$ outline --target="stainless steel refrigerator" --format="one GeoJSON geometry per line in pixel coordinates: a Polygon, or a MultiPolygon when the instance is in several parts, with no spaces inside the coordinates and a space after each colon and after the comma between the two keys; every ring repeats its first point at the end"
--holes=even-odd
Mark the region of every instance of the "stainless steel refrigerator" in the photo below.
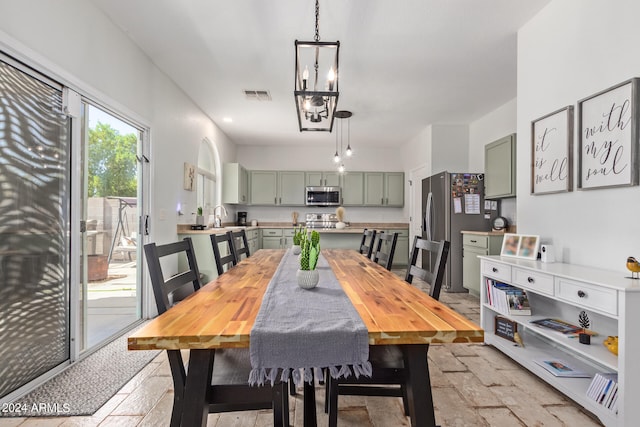
{"type": "MultiPolygon", "coordinates": [[[[491,227],[491,221],[497,214],[497,201],[489,202],[485,207],[483,174],[477,173],[450,173],[445,171],[424,179],[422,183],[422,211],[423,225],[422,238],[435,241],[444,240],[450,241],[450,250],[442,290],[449,292],[468,292],[462,285],[463,249],[461,230],[476,231],[489,231],[491,227]]],[[[431,259],[428,252],[423,251],[422,263],[423,267],[432,266],[435,259],[431,259]]]]}

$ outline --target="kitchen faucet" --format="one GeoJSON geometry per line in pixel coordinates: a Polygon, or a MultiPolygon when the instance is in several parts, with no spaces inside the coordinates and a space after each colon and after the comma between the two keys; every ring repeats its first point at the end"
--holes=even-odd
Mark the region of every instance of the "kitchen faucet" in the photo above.
{"type": "Polygon", "coordinates": [[[216,210],[221,207],[221,210],[225,217],[229,216],[228,215],[226,208],[222,205],[218,205],[214,208],[213,213],[215,217],[214,222],[214,228],[221,228],[222,226],[222,221],[220,215],[216,215],[216,210]]]}

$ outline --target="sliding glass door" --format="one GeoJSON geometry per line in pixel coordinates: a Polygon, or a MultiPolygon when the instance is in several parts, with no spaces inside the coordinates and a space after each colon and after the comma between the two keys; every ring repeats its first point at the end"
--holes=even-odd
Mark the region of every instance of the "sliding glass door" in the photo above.
{"type": "Polygon", "coordinates": [[[80,288],[82,341],[80,351],[88,350],[107,340],[141,319],[141,230],[142,207],[141,194],[142,167],[146,158],[142,153],[143,131],[104,109],[88,102],[83,102],[82,107],[82,198],[82,284],[80,288]]]}
{"type": "Polygon", "coordinates": [[[69,239],[69,189],[70,131],[69,120],[62,112],[62,86],[0,53],[0,185],[0,399],[70,358],[69,239]]]}

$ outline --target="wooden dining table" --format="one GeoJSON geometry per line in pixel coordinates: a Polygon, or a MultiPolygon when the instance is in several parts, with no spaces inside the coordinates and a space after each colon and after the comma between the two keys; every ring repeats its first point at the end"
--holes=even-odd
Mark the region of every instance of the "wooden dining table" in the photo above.
{"type": "MultiPolygon", "coordinates": [[[[345,292],[367,328],[370,345],[401,345],[408,361],[409,381],[407,385],[409,410],[412,427],[435,426],[435,420],[428,366],[427,353],[429,344],[483,342],[483,330],[476,324],[379,265],[354,250],[323,249],[322,253],[345,292]]],[[[285,252],[281,249],[261,249],[235,266],[128,337],[128,350],[190,349],[181,426],[205,426],[207,419],[206,389],[211,380],[201,373],[210,372],[211,352],[221,348],[248,348],[250,344],[250,333],[261,305],[263,295],[285,252]]],[[[305,383],[304,408],[305,427],[315,425],[315,408],[314,387],[305,383]]]]}

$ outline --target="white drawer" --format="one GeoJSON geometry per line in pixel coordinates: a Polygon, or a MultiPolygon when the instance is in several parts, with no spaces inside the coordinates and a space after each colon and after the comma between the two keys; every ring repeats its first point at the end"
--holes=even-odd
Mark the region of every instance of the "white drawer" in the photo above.
{"type": "Polygon", "coordinates": [[[482,260],[482,274],[506,282],[511,282],[511,266],[486,260],[482,260]]]}
{"type": "Polygon", "coordinates": [[[463,246],[472,246],[482,248],[488,248],[489,244],[488,243],[488,236],[473,235],[469,234],[463,234],[463,246]]]}
{"type": "Polygon", "coordinates": [[[513,284],[524,289],[530,290],[534,292],[550,295],[554,295],[554,280],[553,276],[529,270],[514,268],[512,272],[513,280],[513,284]]]}
{"type": "Polygon", "coordinates": [[[575,304],[580,307],[589,308],[613,315],[618,315],[617,291],[613,289],[605,288],[581,282],[573,281],[561,278],[556,278],[555,287],[556,297],[575,304]]]}

